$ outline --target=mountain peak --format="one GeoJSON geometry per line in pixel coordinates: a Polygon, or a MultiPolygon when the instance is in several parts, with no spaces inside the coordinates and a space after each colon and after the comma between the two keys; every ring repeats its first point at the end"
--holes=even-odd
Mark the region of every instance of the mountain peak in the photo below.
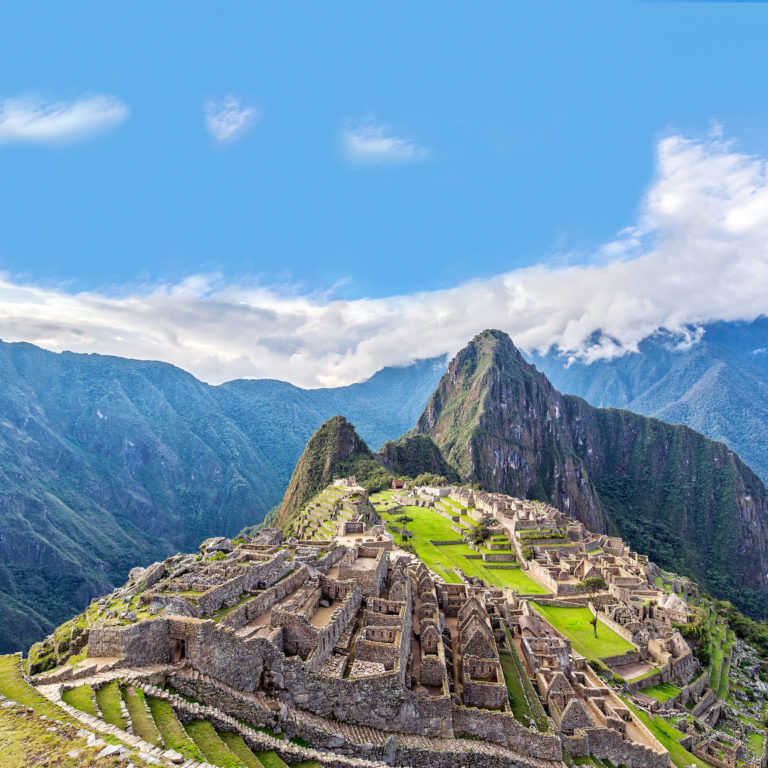
{"type": "Polygon", "coordinates": [[[284,527],[295,513],[300,509],[315,495],[335,478],[354,474],[361,483],[375,478],[379,480],[390,474],[374,457],[366,443],[360,438],[352,424],[342,415],[335,415],[322,424],[311,437],[294,470],[276,519],[276,526],[284,527]]]}

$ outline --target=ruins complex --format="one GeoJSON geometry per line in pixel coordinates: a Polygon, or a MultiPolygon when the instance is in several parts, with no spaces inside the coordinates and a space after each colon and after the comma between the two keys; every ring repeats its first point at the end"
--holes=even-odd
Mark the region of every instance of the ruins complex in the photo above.
{"type": "MultiPolygon", "coordinates": [[[[467,518],[486,527],[490,537],[476,556],[494,568],[521,569],[542,588],[535,595],[493,584],[457,569],[451,582],[397,544],[391,527],[382,522],[365,490],[350,479],[336,481],[297,515],[287,532],[268,528],[251,537],[208,539],[197,554],[181,554],[146,568],[133,569],[129,583],[86,611],[88,629],[69,647],[69,654],[85,653],[85,659],[42,672],[30,656],[32,683],[56,702],[70,688],[127,679],[150,695],[167,699],[182,722],[203,715],[219,729],[236,730],[252,748],[275,749],[287,763],[311,758],[326,766],[391,765],[455,768],[473,765],[546,767],[581,757],[634,768],[667,768],[671,756],[638,714],[681,709],[714,726],[720,713],[707,676],[678,628],[690,620],[685,584],[667,585],[656,567],[617,538],[595,534],[547,504],[457,487],[394,489],[385,500],[391,515],[408,508],[425,508],[447,520],[459,536],[467,518]],[[567,608],[588,616],[587,631],[620,638],[622,652],[587,658],[549,617],[567,608]],[[642,692],[657,685],[679,692],[662,702],[642,692]]],[[[716,740],[712,732],[691,732],[684,747],[717,767],[738,768],[766,760],[716,740]]]]}

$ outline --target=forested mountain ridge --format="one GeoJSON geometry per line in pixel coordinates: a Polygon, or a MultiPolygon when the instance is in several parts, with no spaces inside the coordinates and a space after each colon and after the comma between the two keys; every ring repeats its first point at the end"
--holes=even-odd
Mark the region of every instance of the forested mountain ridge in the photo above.
{"type": "Polygon", "coordinates": [[[690,576],[718,596],[729,599],[756,617],[768,617],[768,492],[760,479],[723,443],[712,441],[691,429],[621,410],[595,408],[579,397],[560,394],[540,371],[525,361],[505,332],[487,331],[477,336],[454,358],[416,425],[416,432],[430,436],[465,481],[514,495],[545,500],[579,518],[592,530],[620,533],[632,546],[665,567],[690,576]]]}
{"type": "Polygon", "coordinates": [[[723,441],[766,482],[768,482],[768,318],[762,317],[750,322],[718,323],[703,326],[695,343],[685,344],[678,336],[661,331],[642,341],[637,350],[609,360],[600,360],[587,364],[567,360],[553,352],[546,355],[530,355],[528,359],[541,369],[560,392],[579,395],[595,406],[623,408],[672,423],[683,423],[713,439],[723,441]]]}
{"type": "Polygon", "coordinates": [[[366,382],[338,389],[304,390],[276,380],[236,381],[214,388],[171,365],[96,355],[54,354],[28,344],[0,344],[0,652],[22,648],[83,607],[93,597],[124,581],[130,568],[192,548],[208,535],[233,533],[258,521],[281,499],[294,466],[314,429],[339,410],[353,417],[367,439],[375,446],[410,427],[444,368],[441,360],[424,361],[401,371],[383,370],[366,382]]]}

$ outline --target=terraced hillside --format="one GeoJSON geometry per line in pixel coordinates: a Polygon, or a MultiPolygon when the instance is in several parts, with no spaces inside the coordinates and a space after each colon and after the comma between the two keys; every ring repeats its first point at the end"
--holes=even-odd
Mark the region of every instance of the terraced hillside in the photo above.
{"type": "MultiPolygon", "coordinates": [[[[252,728],[219,712],[192,702],[176,693],[133,680],[129,671],[124,679],[109,673],[96,674],[86,681],[67,684],[62,691],[58,686],[43,687],[42,693],[28,685],[21,675],[20,656],[0,656],[0,692],[19,707],[9,707],[5,702],[0,710],[0,745],[10,748],[11,738],[31,735],[46,758],[52,758],[60,751],[57,740],[73,757],[63,754],[62,766],[118,765],[129,754],[134,765],[181,765],[186,768],[207,764],[221,768],[322,768],[314,753],[271,732],[252,728]],[[55,722],[57,741],[47,734],[39,737],[34,726],[40,718],[55,722]],[[32,718],[27,714],[24,730],[10,723],[10,717],[18,715],[22,707],[31,707],[36,715],[32,718]]],[[[17,765],[38,765],[34,761],[17,765]]]]}

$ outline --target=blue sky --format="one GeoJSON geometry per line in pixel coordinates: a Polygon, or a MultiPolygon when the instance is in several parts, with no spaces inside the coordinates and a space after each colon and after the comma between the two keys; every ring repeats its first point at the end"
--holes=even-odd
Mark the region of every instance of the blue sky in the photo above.
{"type": "MultiPolygon", "coordinates": [[[[710,152],[768,156],[768,3],[599,2],[375,3],[271,4],[251,2],[18,3],[0,8],[0,98],[6,119],[13,110],[91,109],[78,129],[58,138],[0,124],[0,267],[10,285],[55,291],[62,301],[85,290],[106,297],[146,296],[167,282],[203,301],[247,287],[322,301],[361,301],[445,290],[538,265],[590,265],[606,260],[604,245],[643,219],[644,195],[659,179],[659,142],[669,135],[707,142],[715,126],[730,143],[710,152]],[[226,137],[218,141],[205,119],[229,108],[236,120],[212,126],[226,137]],[[194,275],[214,275],[199,283],[182,282],[194,275]]],[[[111,345],[76,343],[78,333],[45,336],[17,316],[0,324],[3,338],[25,338],[52,348],[79,348],[169,359],[216,379],[181,356],[119,343],[129,331],[111,328],[111,345]]],[[[366,339],[364,331],[333,343],[335,360],[320,378],[301,378],[289,365],[283,375],[309,384],[364,376],[374,364],[399,361],[385,354],[348,369],[342,366],[366,339]]],[[[288,331],[265,329],[266,347],[287,343],[288,331]]],[[[252,360],[229,373],[264,375],[252,360]]],[[[424,339],[425,352],[441,346],[424,339]]]]}

